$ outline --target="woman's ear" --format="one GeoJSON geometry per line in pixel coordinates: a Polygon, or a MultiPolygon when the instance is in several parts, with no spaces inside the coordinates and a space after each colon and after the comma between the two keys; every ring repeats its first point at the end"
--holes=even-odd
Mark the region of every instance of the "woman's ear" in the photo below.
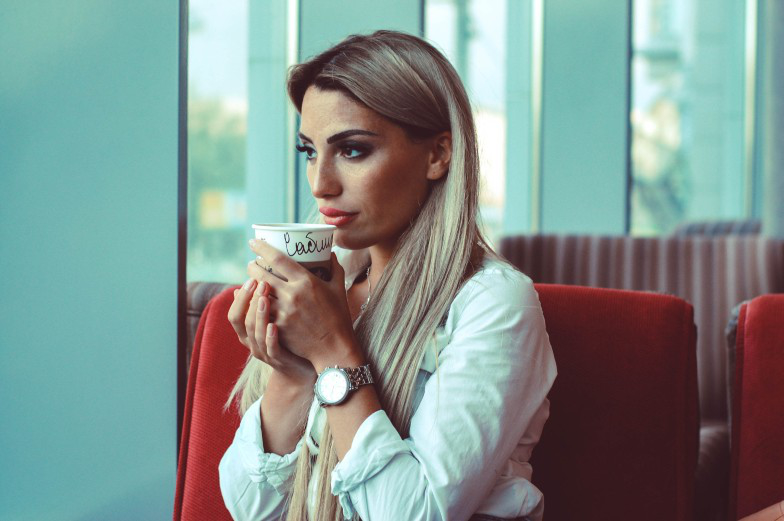
{"type": "Polygon", "coordinates": [[[446,131],[432,138],[433,143],[431,152],[429,156],[429,166],[427,175],[427,179],[432,180],[438,180],[447,174],[451,160],[452,150],[452,140],[450,131],[446,131]]]}

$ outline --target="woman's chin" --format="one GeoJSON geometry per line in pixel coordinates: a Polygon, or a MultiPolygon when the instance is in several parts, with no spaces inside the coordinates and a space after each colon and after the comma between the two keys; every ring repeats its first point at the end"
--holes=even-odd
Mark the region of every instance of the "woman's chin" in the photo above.
{"type": "Polygon", "coordinates": [[[333,233],[333,245],[337,246],[343,249],[354,250],[363,249],[369,246],[362,241],[346,233],[344,230],[336,229],[333,233]]]}

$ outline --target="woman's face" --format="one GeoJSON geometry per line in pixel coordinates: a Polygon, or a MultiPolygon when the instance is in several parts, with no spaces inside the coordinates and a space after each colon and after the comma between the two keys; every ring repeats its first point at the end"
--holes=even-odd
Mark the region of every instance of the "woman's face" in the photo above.
{"type": "Polygon", "coordinates": [[[445,132],[418,144],[412,143],[400,127],[339,91],[326,91],[310,86],[303,97],[299,138],[303,144],[299,149],[307,154],[307,175],[311,190],[327,223],[337,225],[333,240],[339,247],[358,249],[376,245],[393,250],[397,241],[429,194],[429,183],[445,175],[451,154],[451,135],[445,132]],[[350,213],[351,217],[334,220],[329,218],[330,209],[350,213]]]}

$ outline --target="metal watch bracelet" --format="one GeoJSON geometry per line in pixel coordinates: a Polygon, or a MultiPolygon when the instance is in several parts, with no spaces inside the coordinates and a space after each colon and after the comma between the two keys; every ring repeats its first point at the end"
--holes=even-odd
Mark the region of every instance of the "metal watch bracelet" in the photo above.
{"type": "Polygon", "coordinates": [[[362,366],[354,368],[342,368],[348,376],[351,385],[350,390],[355,390],[360,386],[374,383],[370,369],[369,363],[362,366]]]}

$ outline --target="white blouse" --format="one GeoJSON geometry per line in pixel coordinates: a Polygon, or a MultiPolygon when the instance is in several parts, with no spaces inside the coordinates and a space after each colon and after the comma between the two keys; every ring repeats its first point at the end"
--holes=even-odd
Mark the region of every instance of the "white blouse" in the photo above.
{"type": "MultiPolygon", "coordinates": [[[[363,521],[410,520],[468,520],[475,512],[503,518],[526,517],[531,520],[541,520],[544,507],[543,494],[531,483],[532,467],[528,462],[550,412],[547,396],[557,373],[538,297],[529,278],[505,263],[486,258],[480,270],[461,288],[451,304],[445,323],[437,328],[433,345],[426,346],[418,374],[409,436],[403,440],[383,410],[375,412],[361,424],[345,457],[338,463],[331,475],[331,491],[337,496],[346,519],[357,513],[363,521]]],[[[226,507],[236,521],[278,519],[283,512],[302,439],[292,453],[283,456],[264,452],[259,399],[249,408],[219,465],[220,485],[226,507]]],[[[333,248],[346,273],[346,289],[370,261],[368,251],[333,248]]],[[[316,453],[326,414],[314,398],[304,438],[311,453],[316,453]]],[[[312,502],[319,469],[314,469],[309,489],[312,502]]]]}

